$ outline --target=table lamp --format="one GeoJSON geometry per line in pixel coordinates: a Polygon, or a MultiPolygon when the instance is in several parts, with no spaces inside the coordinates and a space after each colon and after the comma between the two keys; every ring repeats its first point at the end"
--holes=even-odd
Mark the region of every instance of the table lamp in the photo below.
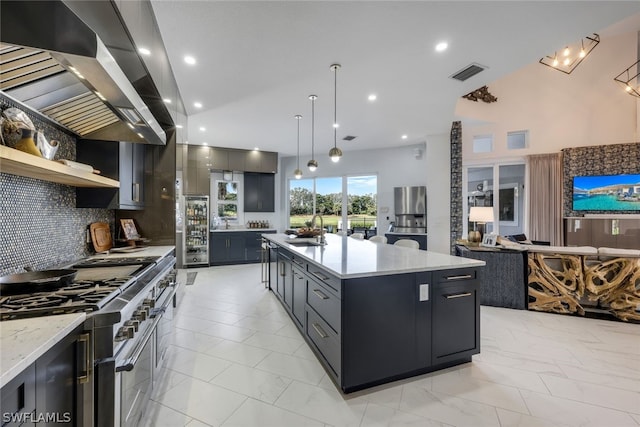
{"type": "Polygon", "coordinates": [[[473,234],[469,233],[470,241],[478,242],[482,241],[482,238],[485,232],[485,223],[494,221],[493,212],[493,207],[471,207],[469,214],[469,221],[474,222],[475,225],[474,228],[479,228],[479,230],[474,230],[473,234]]]}

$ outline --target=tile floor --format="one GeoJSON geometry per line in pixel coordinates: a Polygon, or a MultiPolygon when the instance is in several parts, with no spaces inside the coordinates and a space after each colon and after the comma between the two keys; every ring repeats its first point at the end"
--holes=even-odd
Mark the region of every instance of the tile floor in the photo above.
{"type": "Polygon", "coordinates": [[[275,297],[260,282],[259,264],[199,269],[195,285],[188,286],[177,316],[173,344],[168,353],[163,374],[144,417],[147,426],[226,426],[275,427],[322,426],[600,426],[605,427],[640,426],[640,325],[490,307],[481,307],[482,352],[470,363],[347,395],[341,394],[331,381],[275,297]]]}

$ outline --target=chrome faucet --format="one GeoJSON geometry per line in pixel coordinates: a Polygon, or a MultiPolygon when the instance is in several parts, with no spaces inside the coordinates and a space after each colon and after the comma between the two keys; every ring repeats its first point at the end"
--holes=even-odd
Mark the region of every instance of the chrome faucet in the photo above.
{"type": "Polygon", "coordinates": [[[324,235],[324,231],[323,220],[322,216],[318,214],[314,214],[314,215],[311,220],[311,227],[315,229],[315,224],[316,218],[320,218],[320,230],[321,230],[319,243],[324,246],[326,243],[324,235]]]}

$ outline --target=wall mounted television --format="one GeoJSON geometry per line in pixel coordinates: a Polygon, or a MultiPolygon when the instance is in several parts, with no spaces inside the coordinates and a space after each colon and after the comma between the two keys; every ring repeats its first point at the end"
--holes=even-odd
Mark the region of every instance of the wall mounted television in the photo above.
{"type": "Polygon", "coordinates": [[[573,177],[573,211],[619,211],[640,212],[640,174],[577,176],[573,177]]]}

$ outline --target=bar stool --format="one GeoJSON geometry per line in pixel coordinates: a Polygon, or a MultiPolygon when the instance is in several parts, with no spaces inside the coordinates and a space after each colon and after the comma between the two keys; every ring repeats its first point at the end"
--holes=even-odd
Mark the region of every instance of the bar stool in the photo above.
{"type": "Polygon", "coordinates": [[[419,249],[419,242],[416,241],[411,239],[400,239],[395,242],[394,245],[404,247],[415,249],[419,249]]]}
{"type": "Polygon", "coordinates": [[[384,236],[375,235],[368,239],[370,241],[375,243],[379,243],[386,244],[387,242],[387,238],[384,236]]]}
{"type": "Polygon", "coordinates": [[[362,233],[353,233],[349,236],[352,238],[360,240],[364,240],[364,234],[362,233]]]}

